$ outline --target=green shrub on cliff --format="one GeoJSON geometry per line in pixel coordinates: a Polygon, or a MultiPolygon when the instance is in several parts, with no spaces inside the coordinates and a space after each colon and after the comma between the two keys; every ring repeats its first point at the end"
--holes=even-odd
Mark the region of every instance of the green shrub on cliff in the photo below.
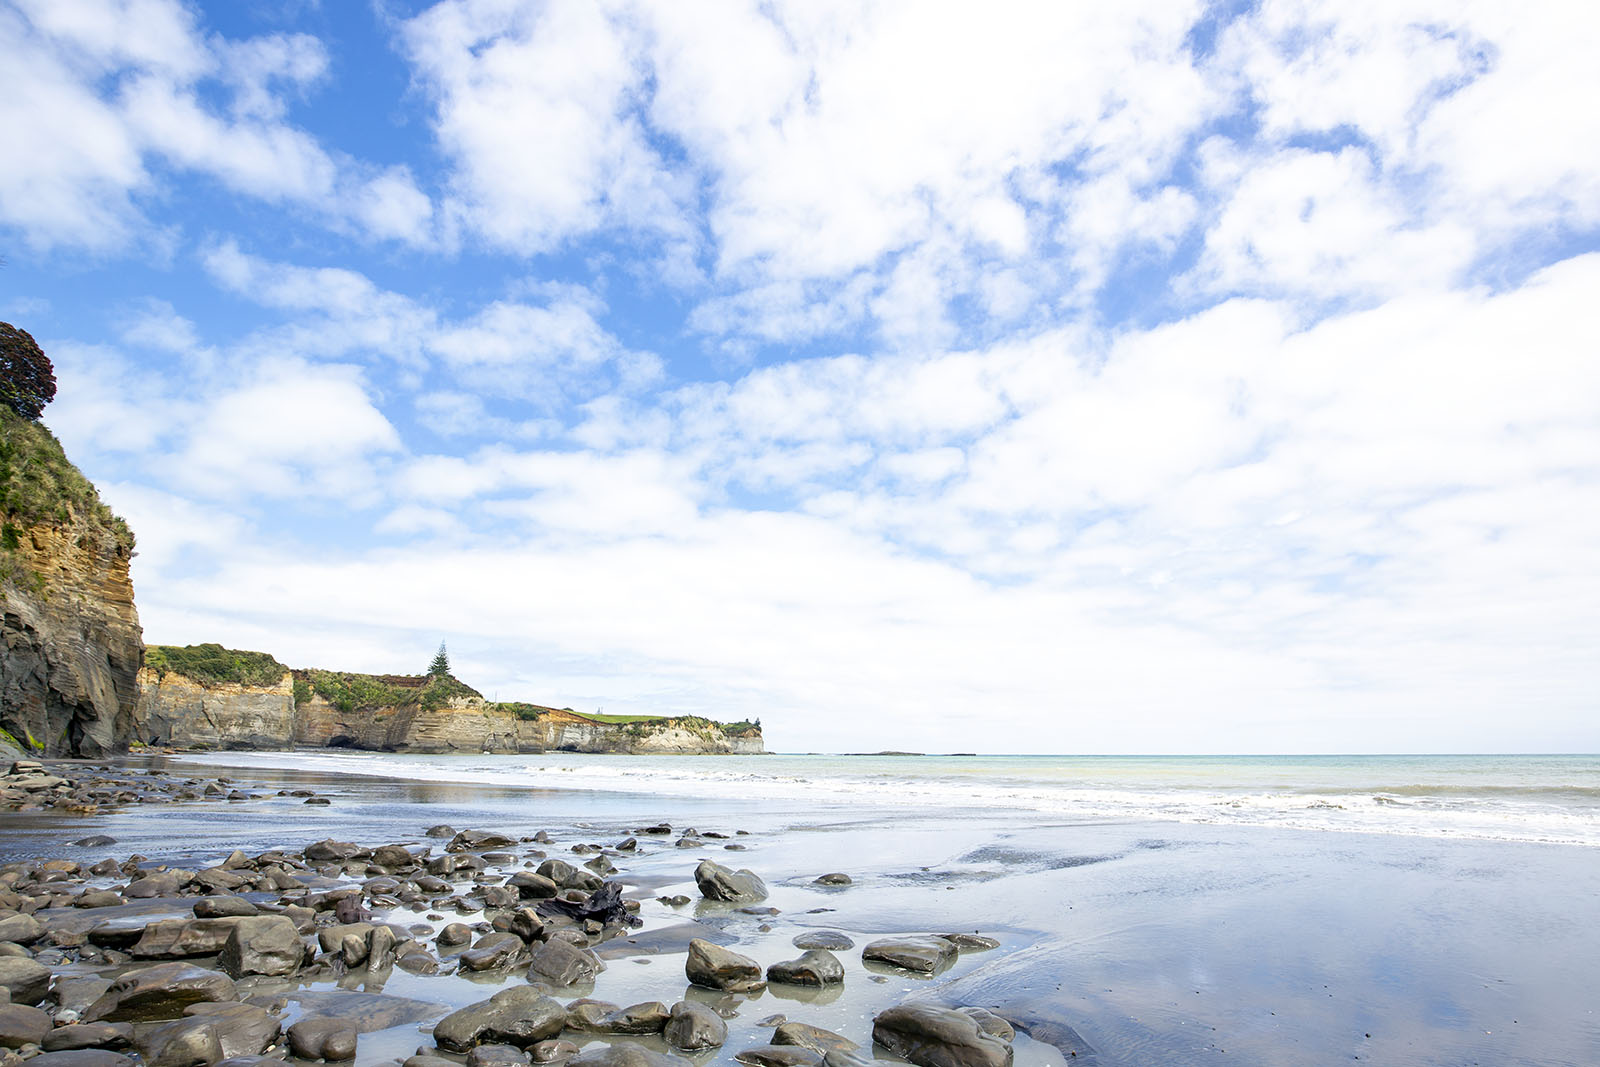
{"type": "Polygon", "coordinates": [[[13,551],[20,545],[20,532],[24,527],[45,525],[74,528],[99,540],[108,538],[121,552],[132,553],[135,538],[125,522],[114,514],[101,500],[93,484],[68,460],[59,442],[43,424],[27,419],[5,406],[0,406],[0,541],[0,549],[13,551]]]}
{"type": "Polygon", "coordinates": [[[188,646],[147,646],[145,666],[161,675],[174,672],[204,683],[216,684],[227,683],[256,686],[276,686],[289,669],[268,653],[226,649],[218,644],[207,643],[188,646]]]}
{"type": "Polygon", "coordinates": [[[450,676],[380,676],[327,671],[315,669],[296,673],[308,682],[312,690],[343,712],[384,707],[420,707],[426,710],[434,710],[454,699],[481,697],[480,693],[450,676]]]}

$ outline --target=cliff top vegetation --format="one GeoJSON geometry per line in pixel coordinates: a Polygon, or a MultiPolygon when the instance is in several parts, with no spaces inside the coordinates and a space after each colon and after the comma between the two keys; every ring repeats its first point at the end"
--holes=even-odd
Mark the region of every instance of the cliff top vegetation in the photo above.
{"type": "Polygon", "coordinates": [[[146,648],[145,666],[161,675],[174,672],[204,683],[218,684],[223,683],[264,686],[276,685],[290,669],[267,653],[227,649],[215,643],[181,646],[151,645],[146,648]]]}
{"type": "Polygon", "coordinates": [[[0,529],[0,550],[16,550],[24,527],[46,525],[77,529],[102,543],[108,538],[120,552],[131,554],[136,540],[127,523],[102,502],[94,485],[68,460],[57,438],[43,425],[19,414],[9,406],[0,405],[0,529]]]}

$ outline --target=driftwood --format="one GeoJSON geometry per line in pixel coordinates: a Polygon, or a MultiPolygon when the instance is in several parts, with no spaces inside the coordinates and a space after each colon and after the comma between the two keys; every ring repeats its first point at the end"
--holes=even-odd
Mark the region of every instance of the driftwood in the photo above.
{"type": "Polygon", "coordinates": [[[616,923],[631,927],[642,925],[642,920],[626,909],[622,900],[622,886],[616,882],[607,882],[583,901],[573,901],[560,898],[551,898],[540,901],[536,907],[538,914],[545,917],[564,916],[581,922],[593,919],[603,924],[616,923]]]}

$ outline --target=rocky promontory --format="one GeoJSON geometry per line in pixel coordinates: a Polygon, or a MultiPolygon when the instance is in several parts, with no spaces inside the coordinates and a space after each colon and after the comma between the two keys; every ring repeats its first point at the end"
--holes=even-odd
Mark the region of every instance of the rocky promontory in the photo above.
{"type": "Polygon", "coordinates": [[[425,754],[577,752],[639,754],[758,754],[764,751],[759,723],[724,724],[696,716],[596,717],[561,708],[517,702],[495,702],[450,676],[363,675],[310,669],[292,670],[265,654],[203,645],[180,648],[154,645],[138,678],[139,697],[132,719],[133,739],[145,744],[204,749],[269,750],[309,746],[425,754]]]}

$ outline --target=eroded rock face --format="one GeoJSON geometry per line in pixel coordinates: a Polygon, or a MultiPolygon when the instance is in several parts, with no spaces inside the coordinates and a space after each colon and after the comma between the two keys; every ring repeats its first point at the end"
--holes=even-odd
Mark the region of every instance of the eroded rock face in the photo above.
{"type": "Polygon", "coordinates": [[[6,552],[6,577],[0,580],[0,727],[22,744],[44,755],[97,757],[125,749],[131,734],[144,647],[129,574],[130,553],[107,538],[66,527],[41,526],[22,529],[17,549],[6,552]]]}
{"type": "Polygon", "coordinates": [[[176,672],[157,673],[148,669],[138,671],[137,684],[138,692],[133,721],[134,738],[143,741],[157,741],[201,748],[281,749],[290,747],[294,740],[294,712],[292,678],[287,672],[274,686],[250,686],[226,683],[205,684],[176,672]]]}

